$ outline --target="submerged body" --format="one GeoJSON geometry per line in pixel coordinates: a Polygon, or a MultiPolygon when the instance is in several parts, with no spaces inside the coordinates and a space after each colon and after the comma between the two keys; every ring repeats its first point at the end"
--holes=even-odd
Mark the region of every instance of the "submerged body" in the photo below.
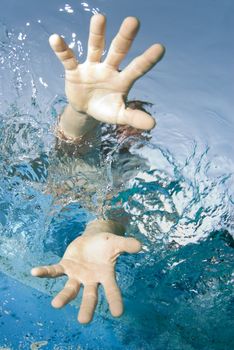
{"type": "MultiPolygon", "coordinates": [[[[151,130],[155,125],[154,118],[142,109],[134,109],[126,103],[129,91],[135,81],[153,67],[162,57],[165,49],[159,44],[154,44],[140,56],[134,59],[123,71],[119,71],[119,65],[129,50],[139,28],[139,21],[132,16],[125,19],[111,45],[106,58],[101,62],[104,47],[106,18],[99,14],[92,17],[90,24],[87,59],[83,64],[79,64],[73,52],[67,45],[62,38],[55,34],[50,37],[50,45],[65,68],[65,87],[68,103],[59,119],[57,134],[62,140],[72,143],[81,145],[82,152],[88,154],[86,140],[96,137],[97,129],[100,122],[121,125],[126,125],[143,130],[151,130]]],[[[85,230],[83,235],[69,245],[61,261],[57,265],[33,268],[32,276],[47,277],[55,277],[66,274],[69,278],[64,288],[55,298],[52,303],[54,307],[62,307],[77,296],[82,283],[84,287],[84,291],[78,318],[80,322],[86,323],[91,321],[97,302],[97,288],[99,284],[103,284],[112,316],[120,316],[123,311],[123,306],[121,294],[116,282],[114,269],[116,261],[119,255],[124,252],[134,253],[140,250],[140,242],[133,238],[120,237],[127,229],[121,223],[111,220],[112,218],[101,215],[101,219],[93,221],[85,230]]],[[[67,173],[68,178],[64,184],[59,183],[59,187],[51,185],[52,189],[60,195],[66,187],[70,188],[74,196],[74,185],[78,190],[78,197],[85,187],[92,193],[103,196],[103,190],[98,188],[99,185],[104,186],[103,174],[95,170],[95,159],[91,157],[87,163],[72,160],[72,164],[66,164],[69,158],[64,157],[62,163],[62,172],[67,173]],[[78,174],[83,167],[87,173],[86,179],[74,178],[70,181],[73,171],[78,174]],[[102,180],[94,180],[100,176],[102,180]]],[[[91,204],[93,199],[86,196],[86,202],[91,204]]],[[[123,182],[116,176],[118,187],[123,182]]],[[[105,212],[101,199],[101,214],[105,212]]],[[[98,208],[100,201],[97,197],[98,208]]],[[[56,165],[56,171],[60,169],[56,165]]],[[[121,166],[121,162],[117,167],[121,166]]]]}

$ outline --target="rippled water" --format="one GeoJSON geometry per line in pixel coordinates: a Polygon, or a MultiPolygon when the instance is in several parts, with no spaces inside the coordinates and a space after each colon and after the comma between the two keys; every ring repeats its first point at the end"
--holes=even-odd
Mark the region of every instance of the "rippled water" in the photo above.
{"type": "MultiPolygon", "coordinates": [[[[216,2],[208,1],[204,11],[210,14],[209,23],[191,1],[191,9],[182,1],[171,8],[161,1],[149,1],[142,15],[142,5],[129,2],[128,12],[142,18],[142,33],[129,58],[139,53],[149,41],[160,40],[166,43],[168,52],[164,62],[134,87],[131,97],[152,102],[150,110],[157,118],[158,126],[147,139],[129,139],[118,145],[115,133],[103,126],[103,157],[97,157],[94,149],[70,169],[71,159],[59,157],[53,132],[57,114],[64,105],[62,70],[48,47],[48,35],[56,31],[63,35],[82,61],[86,51],[86,40],[90,15],[100,10],[106,12],[109,17],[117,11],[119,17],[109,27],[108,42],[121,21],[125,4],[101,1],[85,3],[75,1],[33,4],[25,0],[25,9],[15,3],[15,10],[4,0],[1,5],[5,10],[0,16],[0,191],[0,271],[46,294],[52,294],[62,286],[63,281],[49,281],[30,278],[30,267],[39,264],[56,262],[62,255],[68,243],[84,230],[86,223],[96,216],[121,215],[123,207],[132,222],[128,233],[140,239],[144,250],[136,256],[122,256],[117,266],[117,277],[124,296],[126,313],[120,320],[114,320],[110,317],[101,291],[100,304],[94,322],[82,334],[82,327],[76,324],[77,334],[66,313],[62,320],[69,331],[63,338],[57,322],[46,335],[48,344],[41,345],[49,349],[88,349],[104,349],[108,343],[114,349],[231,349],[233,325],[231,315],[232,307],[233,232],[233,120],[230,99],[233,89],[225,69],[230,62],[226,55],[228,36],[223,39],[223,56],[221,65],[217,48],[221,38],[215,31],[216,25],[229,33],[231,1],[227,1],[222,12],[216,2]],[[176,16],[182,7],[185,13],[176,27],[177,39],[173,39],[166,22],[176,23],[176,16]],[[158,19],[156,39],[147,24],[157,10],[163,17],[158,19]],[[189,26],[194,47],[187,41],[186,49],[181,46],[183,27],[189,26]],[[193,59],[195,48],[203,50],[203,61],[196,55],[196,63],[193,59]],[[126,143],[132,143],[131,154],[122,151],[126,143]],[[198,35],[206,23],[208,27],[203,39],[198,35]],[[195,20],[187,22],[192,9],[195,20]],[[195,26],[197,16],[201,29],[195,26]],[[97,172],[101,181],[96,182],[97,172]],[[59,333],[60,343],[55,336],[59,333]]],[[[24,328],[15,333],[15,344],[5,326],[14,314],[21,313],[14,304],[14,311],[5,314],[0,327],[0,346],[14,346],[21,339],[21,348],[25,349],[34,341],[45,341],[44,332],[35,328],[28,339],[24,328]]],[[[48,314],[46,320],[58,317],[48,314]]],[[[18,285],[20,292],[26,294],[23,288],[18,285]]],[[[46,297],[35,295],[35,300],[46,297]]]]}

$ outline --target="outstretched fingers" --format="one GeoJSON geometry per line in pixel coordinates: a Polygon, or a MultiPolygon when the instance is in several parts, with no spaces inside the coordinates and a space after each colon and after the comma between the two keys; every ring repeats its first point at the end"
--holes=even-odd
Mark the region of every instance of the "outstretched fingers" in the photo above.
{"type": "Polygon", "coordinates": [[[131,62],[120,74],[123,78],[131,84],[137,79],[142,76],[152,68],[155,64],[161,60],[165,52],[165,48],[160,44],[154,44],[149,48],[141,55],[137,57],[133,60],[131,62]]]}
{"type": "Polygon", "coordinates": [[[87,60],[91,62],[99,62],[101,58],[104,49],[105,43],[105,37],[106,19],[104,15],[100,14],[95,14],[91,19],[90,23],[90,27],[88,45],[88,49],[87,60]]]}
{"type": "Polygon", "coordinates": [[[98,300],[97,287],[98,286],[96,283],[89,285],[84,285],[83,295],[81,304],[78,316],[78,321],[81,323],[88,323],[92,320],[97,303],[98,300]]]}
{"type": "Polygon", "coordinates": [[[129,50],[136,35],[138,31],[140,25],[138,19],[134,17],[127,17],[123,22],[120,28],[118,33],[112,42],[106,58],[104,62],[115,69],[118,69],[120,63],[126,55],[129,50]]]}
{"type": "Polygon", "coordinates": [[[63,266],[59,264],[54,264],[56,265],[40,266],[36,267],[31,270],[31,275],[37,277],[48,277],[53,278],[58,277],[64,275],[64,270],[63,266]]]}
{"type": "Polygon", "coordinates": [[[60,293],[58,293],[54,299],[52,301],[52,306],[56,308],[60,308],[64,306],[72,300],[75,299],[80,289],[80,284],[77,280],[71,279],[69,279],[60,293]]]}
{"type": "Polygon", "coordinates": [[[59,35],[55,34],[54,34],[50,36],[49,41],[51,47],[58,58],[64,66],[65,70],[72,70],[76,68],[78,64],[78,63],[73,51],[69,48],[65,41],[59,35]]]}
{"type": "Polygon", "coordinates": [[[115,277],[114,275],[113,275],[109,277],[109,279],[104,282],[103,281],[103,285],[107,301],[108,301],[110,311],[112,315],[112,316],[117,317],[121,316],[123,312],[123,303],[122,299],[121,292],[116,282],[115,277]]]}

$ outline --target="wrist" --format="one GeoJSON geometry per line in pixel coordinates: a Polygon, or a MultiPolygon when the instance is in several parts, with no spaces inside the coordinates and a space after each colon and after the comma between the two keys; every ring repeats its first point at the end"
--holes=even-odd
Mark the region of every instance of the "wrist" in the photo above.
{"type": "Polygon", "coordinates": [[[84,109],[75,107],[76,106],[72,105],[74,104],[69,101],[67,106],[68,106],[76,113],[78,117],[83,116],[87,116],[91,118],[92,118],[92,117],[88,115],[88,114],[84,109]]]}
{"type": "Polygon", "coordinates": [[[124,235],[125,231],[126,231],[124,226],[121,224],[113,220],[94,220],[88,224],[85,230],[84,235],[96,234],[99,233],[103,232],[107,232],[118,235],[124,235]]]}
{"type": "Polygon", "coordinates": [[[95,130],[99,122],[84,112],[79,111],[75,110],[73,106],[69,103],[65,108],[63,112],[60,117],[58,125],[58,133],[63,136],[63,138],[71,141],[74,139],[80,139],[85,136],[89,133],[95,130]]]}

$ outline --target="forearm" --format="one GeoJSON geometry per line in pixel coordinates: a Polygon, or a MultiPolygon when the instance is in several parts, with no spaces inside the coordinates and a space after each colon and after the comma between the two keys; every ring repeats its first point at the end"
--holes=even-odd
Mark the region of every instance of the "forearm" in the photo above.
{"type": "Polygon", "coordinates": [[[86,228],[84,232],[84,235],[90,235],[99,233],[106,232],[112,233],[118,235],[124,235],[125,231],[125,227],[121,224],[113,220],[104,220],[100,219],[102,220],[95,220],[89,223],[86,228]]]}
{"type": "Polygon", "coordinates": [[[99,124],[99,122],[90,116],[85,113],[77,112],[69,103],[65,108],[62,114],[61,114],[59,122],[58,127],[59,132],[66,138],[70,140],[74,139],[85,138],[85,139],[93,134],[99,124]]]}

